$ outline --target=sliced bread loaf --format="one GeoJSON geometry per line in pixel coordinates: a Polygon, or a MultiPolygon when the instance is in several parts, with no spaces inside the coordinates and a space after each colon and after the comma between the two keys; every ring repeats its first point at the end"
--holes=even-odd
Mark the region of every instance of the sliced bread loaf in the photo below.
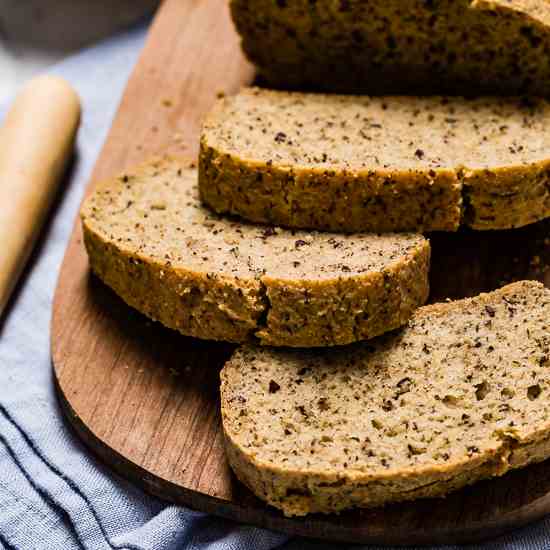
{"type": "Polygon", "coordinates": [[[221,218],[201,206],[198,197],[196,170],[180,159],[166,157],[99,185],[82,207],[84,237],[92,270],[129,304],[150,317],[184,334],[201,338],[241,342],[259,339],[262,344],[293,346],[330,346],[369,338],[404,324],[418,306],[424,303],[428,295],[429,243],[419,234],[361,234],[350,236],[326,233],[306,233],[248,224],[221,218]]]}
{"type": "Polygon", "coordinates": [[[228,212],[256,222],[268,222],[289,227],[350,231],[413,231],[456,230],[461,223],[477,229],[503,229],[522,226],[550,216],[550,104],[541,100],[482,98],[474,99],[438,97],[363,97],[279,92],[250,88],[233,97],[221,99],[204,122],[199,167],[199,184],[202,199],[217,212],[228,212]]]}
{"type": "Polygon", "coordinates": [[[271,85],[298,88],[311,87],[315,90],[377,93],[429,93],[469,94],[473,92],[496,93],[528,93],[538,95],[550,95],[550,3],[546,0],[333,0],[259,0],[252,2],[245,0],[231,0],[233,18],[242,37],[243,50],[258,67],[261,74],[271,85]]]}
{"type": "Polygon", "coordinates": [[[440,496],[481,479],[491,477],[550,457],[550,290],[535,282],[519,282],[471,299],[419,308],[406,328],[365,343],[325,351],[303,350],[285,351],[249,346],[241,347],[221,371],[222,413],[228,460],[238,477],[260,498],[291,516],[319,512],[336,512],[351,507],[372,507],[390,502],[440,496]]]}

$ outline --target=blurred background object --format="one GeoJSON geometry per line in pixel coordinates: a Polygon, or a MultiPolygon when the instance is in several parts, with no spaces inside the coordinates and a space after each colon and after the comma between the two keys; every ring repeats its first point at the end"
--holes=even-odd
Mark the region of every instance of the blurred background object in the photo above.
{"type": "Polygon", "coordinates": [[[71,53],[103,38],[151,13],[158,6],[159,0],[0,0],[0,103],[14,95],[15,91],[23,82],[43,69],[71,53]]]}

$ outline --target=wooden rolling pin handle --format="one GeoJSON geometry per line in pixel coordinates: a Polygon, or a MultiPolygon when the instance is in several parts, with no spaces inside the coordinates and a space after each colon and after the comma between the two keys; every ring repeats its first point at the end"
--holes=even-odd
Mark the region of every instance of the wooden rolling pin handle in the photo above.
{"type": "Polygon", "coordinates": [[[80,118],[80,101],[74,89],[63,79],[51,76],[43,76],[31,80],[17,96],[0,129],[0,312],[1,316],[33,247],[71,155],[80,118]]]}

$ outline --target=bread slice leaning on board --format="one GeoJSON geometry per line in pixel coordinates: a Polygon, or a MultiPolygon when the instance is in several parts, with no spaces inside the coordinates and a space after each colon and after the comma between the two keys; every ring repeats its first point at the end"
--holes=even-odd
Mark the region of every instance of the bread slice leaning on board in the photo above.
{"type": "Polygon", "coordinates": [[[200,338],[236,342],[256,341],[275,346],[332,346],[369,338],[403,325],[417,308],[427,300],[430,243],[419,234],[363,234],[349,235],[285,230],[222,218],[201,206],[198,196],[196,169],[186,160],[167,157],[144,165],[98,185],[83,206],[81,214],[85,242],[92,270],[127,303],[148,316],[183,334],[200,338]]]}
{"type": "Polygon", "coordinates": [[[239,479],[264,501],[280,509],[288,516],[335,512],[352,507],[371,507],[398,501],[440,496],[485,478],[490,478],[550,457],[550,290],[535,282],[524,281],[469,299],[420,307],[406,328],[364,343],[328,350],[279,350],[249,346],[239,348],[221,372],[221,408],[228,460],[239,479]]]}
{"type": "Polygon", "coordinates": [[[550,95],[550,5],[547,0],[343,0],[259,0],[252,2],[245,0],[232,0],[231,6],[234,22],[242,37],[242,46],[248,57],[256,64],[263,79],[276,87],[299,88],[310,87],[316,90],[389,94],[480,93],[550,95]]]}
{"type": "Polygon", "coordinates": [[[344,231],[456,231],[461,224],[477,229],[506,229],[522,226],[550,216],[550,104],[543,100],[519,98],[401,97],[347,96],[281,92],[250,88],[234,96],[221,99],[203,123],[199,167],[199,186],[203,201],[218,212],[236,214],[255,222],[265,222],[289,227],[344,231]]]}

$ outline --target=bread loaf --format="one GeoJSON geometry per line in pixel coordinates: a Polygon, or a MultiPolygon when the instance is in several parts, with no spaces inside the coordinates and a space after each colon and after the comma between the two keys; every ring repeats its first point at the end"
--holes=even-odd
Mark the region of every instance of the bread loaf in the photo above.
{"type": "Polygon", "coordinates": [[[290,516],[319,512],[336,512],[351,507],[371,507],[397,501],[440,496],[484,478],[502,475],[509,471],[550,457],[550,291],[538,283],[523,281],[474,298],[423,307],[416,312],[406,328],[362,344],[322,351],[306,350],[285,351],[251,346],[241,347],[221,371],[222,414],[228,459],[235,473],[257,496],[290,516]]]}
{"type": "Polygon", "coordinates": [[[235,96],[221,99],[203,124],[198,180],[202,199],[217,212],[236,214],[255,222],[266,222],[289,227],[344,231],[454,231],[462,224],[477,229],[507,229],[532,223],[550,215],[550,104],[542,100],[481,98],[473,99],[442,97],[363,97],[279,92],[250,88],[235,96]]]}
{"type": "Polygon", "coordinates": [[[424,303],[428,295],[429,242],[419,234],[359,234],[352,236],[327,233],[309,233],[248,224],[219,217],[201,206],[198,198],[196,170],[182,159],[165,157],[99,185],[82,207],[84,238],[93,271],[130,305],[152,318],[188,336],[233,342],[258,341],[263,344],[282,346],[331,346],[369,338],[404,324],[417,307],[424,303]]]}
{"type": "Polygon", "coordinates": [[[231,0],[232,16],[241,35],[244,52],[257,65],[262,78],[276,87],[298,88],[311,87],[316,90],[381,94],[442,93],[469,95],[473,93],[550,95],[550,3],[545,0],[293,0],[231,0]]]}

